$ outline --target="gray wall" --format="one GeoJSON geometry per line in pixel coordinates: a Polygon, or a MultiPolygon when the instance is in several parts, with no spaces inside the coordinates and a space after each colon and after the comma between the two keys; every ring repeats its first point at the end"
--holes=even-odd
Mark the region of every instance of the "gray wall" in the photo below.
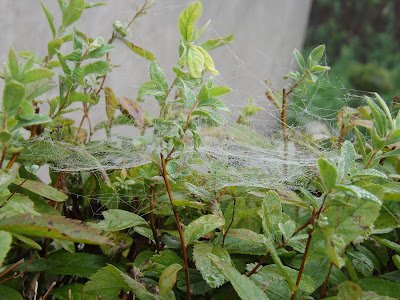
{"type": "MultiPolygon", "coordinates": [[[[216,79],[217,83],[228,85],[235,91],[224,99],[235,112],[246,104],[249,96],[253,96],[256,103],[266,108],[264,112],[266,117],[273,111],[265,97],[265,79],[270,78],[274,87],[280,88],[284,83],[281,77],[295,66],[292,53],[294,48],[301,49],[312,0],[203,0],[203,15],[197,26],[201,26],[211,19],[211,23],[203,36],[203,39],[223,37],[231,33],[235,34],[235,41],[227,47],[223,47],[210,51],[217,68],[221,75],[216,79]]],[[[32,50],[44,57],[46,53],[47,43],[51,38],[51,33],[40,4],[40,0],[0,0],[0,25],[2,29],[0,49],[0,62],[6,61],[10,45],[17,51],[32,50]]],[[[148,15],[138,19],[131,37],[134,43],[147,49],[153,53],[169,78],[173,77],[172,67],[178,58],[178,47],[179,39],[177,27],[177,20],[181,11],[188,4],[188,0],[156,0],[148,15]]],[[[112,63],[124,65],[113,70],[108,79],[107,85],[112,87],[118,96],[136,97],[137,90],[141,83],[149,79],[148,70],[149,62],[131,52],[125,45],[116,43],[117,49],[112,52],[112,63]]],[[[142,0],[104,0],[108,5],[90,9],[83,13],[82,18],[76,25],[78,30],[86,32],[91,37],[102,36],[107,40],[111,34],[113,21],[128,19],[134,14],[135,5],[142,6],[142,0]]],[[[41,0],[54,15],[56,27],[60,24],[60,15],[57,0],[41,0]]],[[[156,102],[149,101],[147,108],[155,107],[156,102]]],[[[100,118],[103,112],[99,110],[92,112],[100,118]]],[[[232,114],[233,119],[237,119],[237,114],[232,114]]]]}

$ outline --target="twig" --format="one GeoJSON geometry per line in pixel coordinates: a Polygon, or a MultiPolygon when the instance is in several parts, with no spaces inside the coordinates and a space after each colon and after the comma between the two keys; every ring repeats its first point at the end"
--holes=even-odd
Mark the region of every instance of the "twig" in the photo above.
{"type": "Polygon", "coordinates": [[[131,20],[124,29],[125,30],[129,28],[130,26],[135,20],[139,15],[141,13],[145,10],[148,3],[148,0],[145,0],[144,3],[144,4],[141,9],[139,9],[131,20]]]}
{"type": "Polygon", "coordinates": [[[6,167],[7,168],[11,168],[12,166],[15,162],[19,156],[20,154],[20,152],[16,152],[18,153],[14,153],[11,158],[6,167]]]}
{"type": "Polygon", "coordinates": [[[288,150],[288,145],[289,139],[287,129],[286,117],[287,107],[287,97],[286,90],[287,89],[283,88],[282,93],[282,100],[281,119],[283,132],[284,146],[284,178],[287,178],[288,168],[287,164],[288,150]]]}
{"type": "Polygon", "coordinates": [[[52,283],[48,290],[43,297],[42,300],[45,300],[50,293],[52,291],[56,284],[56,281],[52,283]]]}
{"type": "Polygon", "coordinates": [[[228,235],[229,230],[233,223],[235,218],[235,210],[236,202],[236,198],[237,197],[233,196],[233,205],[232,216],[231,221],[224,234],[223,235],[222,243],[221,247],[224,248],[225,240],[227,233],[228,235]]]}
{"type": "Polygon", "coordinates": [[[0,168],[2,168],[3,162],[5,158],[7,149],[7,145],[5,144],[2,146],[4,147],[0,163],[0,168]]]}
{"type": "Polygon", "coordinates": [[[178,229],[180,237],[182,247],[184,262],[184,266],[186,278],[187,296],[187,300],[191,300],[191,291],[190,287],[189,270],[187,255],[186,250],[186,245],[185,245],[183,233],[178,214],[175,205],[174,207],[173,199],[167,175],[165,160],[163,155],[161,152],[160,157],[161,155],[162,169],[162,173],[165,183],[170,200],[174,215],[178,229]]]}
{"type": "Polygon", "coordinates": [[[265,293],[265,292],[270,285],[273,281],[275,278],[273,277],[267,284],[263,289],[262,291],[265,293]]]}
{"type": "Polygon", "coordinates": [[[326,294],[326,289],[328,282],[331,271],[333,266],[333,262],[331,261],[330,260],[330,265],[328,273],[324,282],[321,289],[320,295],[320,299],[321,299],[325,298],[326,294]]]}
{"type": "Polygon", "coordinates": [[[156,247],[156,252],[158,253],[160,252],[160,248],[159,243],[157,229],[156,231],[154,220],[154,209],[155,205],[154,196],[154,186],[152,183],[150,186],[150,210],[149,217],[150,225],[153,235],[156,247]]]}
{"type": "Polygon", "coordinates": [[[0,278],[1,278],[11,271],[18,266],[23,263],[25,259],[24,258],[20,260],[8,268],[0,274],[0,278]]]}
{"type": "Polygon", "coordinates": [[[174,80],[170,86],[166,94],[164,103],[163,104],[160,109],[159,118],[163,117],[162,116],[163,111],[165,108],[167,101],[167,99],[170,93],[178,78],[178,76],[176,76],[174,80]]]}
{"type": "Polygon", "coordinates": [[[28,178],[25,178],[21,184],[19,184],[13,192],[6,200],[7,201],[14,195],[27,180],[31,177],[32,173],[28,173],[30,174],[26,177],[28,178]]]}
{"type": "MultiPolygon", "coordinates": [[[[302,260],[298,275],[296,282],[296,286],[298,287],[301,280],[302,275],[304,270],[310,246],[312,238],[312,234],[314,230],[314,225],[316,218],[316,210],[314,207],[313,211],[312,218],[311,222],[312,228],[308,229],[308,238],[304,254],[302,260]]],[[[291,300],[294,300],[297,291],[293,291],[292,295],[291,300]]],[[[323,205],[323,203],[321,206],[322,209],[323,205]]],[[[319,213],[321,210],[320,208],[319,213]]]]}

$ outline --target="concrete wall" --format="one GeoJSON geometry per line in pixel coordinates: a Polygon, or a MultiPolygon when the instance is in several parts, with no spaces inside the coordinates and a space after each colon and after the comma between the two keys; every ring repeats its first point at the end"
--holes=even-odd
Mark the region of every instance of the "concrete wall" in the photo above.
{"type": "MultiPolygon", "coordinates": [[[[265,91],[264,79],[270,78],[274,86],[280,88],[284,83],[281,77],[294,67],[293,48],[301,48],[312,0],[203,0],[203,15],[197,26],[201,26],[211,19],[211,24],[203,35],[203,39],[222,37],[234,32],[235,36],[234,44],[211,51],[217,70],[221,73],[216,82],[230,86],[235,92],[225,100],[234,111],[246,104],[249,96],[253,96],[257,104],[268,107],[267,101],[264,95],[265,91]]],[[[0,62],[6,61],[9,47],[11,46],[17,51],[32,49],[42,57],[46,55],[47,43],[51,38],[51,33],[40,4],[40,0],[0,0],[0,25],[2,29],[0,49],[0,62]]],[[[153,53],[170,79],[173,78],[172,66],[177,62],[179,38],[177,27],[177,20],[180,13],[189,2],[186,0],[156,0],[147,16],[138,19],[131,37],[134,43],[147,49],[153,53]]],[[[148,70],[149,62],[136,55],[120,43],[116,43],[117,49],[112,52],[112,63],[124,65],[114,70],[108,78],[107,85],[112,87],[118,96],[136,97],[137,90],[141,83],[149,79],[148,70]]],[[[109,5],[93,8],[84,12],[81,19],[76,25],[77,29],[86,32],[90,37],[103,36],[107,41],[112,31],[112,23],[116,20],[130,19],[135,12],[135,5],[142,6],[142,0],[102,0],[109,5]]],[[[57,0],[41,0],[54,15],[56,28],[60,23],[60,15],[57,0]]],[[[146,108],[150,108],[157,103],[150,101],[146,108]]],[[[265,113],[269,114],[269,107],[265,113]]]]}

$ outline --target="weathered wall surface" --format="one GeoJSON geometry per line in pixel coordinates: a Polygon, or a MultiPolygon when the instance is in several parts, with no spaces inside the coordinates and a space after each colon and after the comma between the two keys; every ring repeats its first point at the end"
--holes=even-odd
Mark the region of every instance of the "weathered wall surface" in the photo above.
{"type": "MultiPolygon", "coordinates": [[[[211,24],[203,35],[203,39],[223,37],[231,33],[235,34],[235,41],[228,46],[211,51],[217,69],[221,74],[217,80],[231,87],[234,91],[229,99],[225,99],[235,111],[246,104],[249,96],[253,96],[259,105],[266,105],[264,80],[270,78],[274,86],[279,87],[283,84],[282,76],[294,67],[293,48],[301,48],[312,0],[203,0],[203,15],[197,26],[201,26],[211,19],[211,24]]],[[[47,43],[51,38],[51,33],[40,4],[40,0],[0,0],[0,28],[2,28],[0,48],[0,62],[6,61],[9,47],[11,46],[17,51],[32,49],[42,57],[46,55],[47,43]]],[[[138,19],[131,37],[134,43],[147,49],[153,53],[169,78],[173,77],[172,66],[178,59],[178,51],[179,37],[177,27],[177,20],[181,11],[188,4],[188,0],[156,0],[147,16],[138,19]]],[[[113,70],[108,79],[107,85],[112,87],[118,96],[136,97],[137,90],[141,83],[149,79],[148,70],[149,62],[133,53],[122,44],[117,44],[117,49],[112,52],[112,63],[124,65],[113,70]]],[[[142,0],[102,0],[109,5],[93,8],[84,12],[81,19],[76,25],[78,30],[86,32],[91,37],[102,36],[107,40],[111,34],[113,21],[128,19],[135,13],[135,5],[142,6],[142,0]]],[[[57,0],[41,0],[54,15],[56,27],[60,24],[60,15],[57,0]]]]}

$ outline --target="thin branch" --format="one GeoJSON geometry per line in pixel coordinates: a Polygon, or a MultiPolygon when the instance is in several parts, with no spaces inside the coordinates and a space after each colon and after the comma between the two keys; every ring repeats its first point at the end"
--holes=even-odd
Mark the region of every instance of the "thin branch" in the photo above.
{"type": "Polygon", "coordinates": [[[45,300],[48,296],[50,293],[54,288],[56,284],[56,281],[54,281],[51,285],[48,290],[43,297],[42,300],[45,300]]]}
{"type": "Polygon", "coordinates": [[[223,235],[222,243],[221,247],[224,248],[225,240],[227,233],[228,235],[229,230],[233,223],[235,218],[235,212],[236,202],[236,198],[237,197],[233,196],[233,205],[232,216],[231,221],[224,234],[223,235]]]}
{"type": "Polygon", "coordinates": [[[7,274],[15,268],[24,262],[25,259],[24,258],[20,260],[8,268],[0,274],[0,278],[4,277],[7,274]]]}
{"type": "Polygon", "coordinates": [[[287,178],[288,168],[288,166],[286,162],[287,161],[288,153],[288,146],[289,138],[287,130],[286,114],[287,112],[287,97],[286,90],[287,89],[283,88],[282,93],[282,100],[281,119],[283,132],[284,146],[284,178],[287,178]]]}
{"type": "Polygon", "coordinates": [[[167,99],[170,93],[178,78],[178,76],[176,76],[174,80],[170,86],[166,94],[164,103],[163,104],[160,109],[159,118],[161,118],[167,102],[167,99]]]}
{"type": "Polygon", "coordinates": [[[326,290],[330,274],[333,266],[333,262],[331,261],[330,260],[330,265],[328,273],[324,282],[321,289],[320,295],[320,299],[324,299],[326,295],[326,290]]]}
{"type": "Polygon", "coordinates": [[[29,173],[29,174],[26,179],[24,179],[22,183],[18,185],[16,189],[13,192],[6,200],[7,201],[14,195],[27,180],[31,177],[32,173],[29,173]]]}
{"type": "Polygon", "coordinates": [[[172,207],[174,215],[178,229],[180,237],[183,254],[184,262],[184,266],[186,279],[187,295],[187,300],[191,300],[191,291],[190,286],[189,271],[188,260],[186,251],[186,247],[183,234],[182,228],[180,223],[178,214],[175,205],[174,207],[173,199],[167,175],[165,159],[162,153],[159,155],[161,156],[162,168],[162,173],[165,183],[170,200],[172,207]]]}
{"type": "Polygon", "coordinates": [[[11,158],[6,167],[7,168],[11,168],[12,166],[15,162],[19,156],[20,154],[20,152],[16,152],[18,153],[14,153],[11,158]]]}

